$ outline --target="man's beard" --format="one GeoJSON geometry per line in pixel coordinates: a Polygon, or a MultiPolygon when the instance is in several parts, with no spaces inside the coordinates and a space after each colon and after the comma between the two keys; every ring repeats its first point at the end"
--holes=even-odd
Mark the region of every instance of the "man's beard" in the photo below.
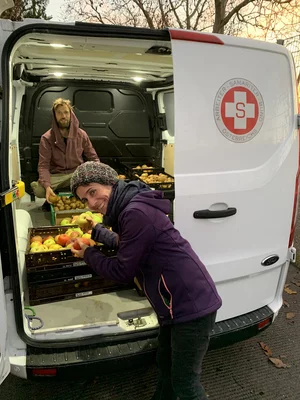
{"type": "Polygon", "coordinates": [[[70,120],[65,120],[67,121],[57,121],[57,123],[59,127],[59,128],[64,129],[68,129],[70,126],[70,120]]]}

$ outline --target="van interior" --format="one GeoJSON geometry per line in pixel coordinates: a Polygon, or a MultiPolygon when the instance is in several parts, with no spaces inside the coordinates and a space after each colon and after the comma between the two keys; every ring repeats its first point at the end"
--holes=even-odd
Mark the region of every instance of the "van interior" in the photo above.
{"type": "MultiPolygon", "coordinates": [[[[89,35],[80,35],[80,29],[63,28],[53,24],[53,29],[29,29],[20,34],[13,45],[9,60],[11,126],[10,147],[11,155],[10,181],[22,180],[25,184],[26,195],[13,203],[15,229],[18,252],[18,266],[24,331],[30,339],[41,342],[82,338],[97,335],[114,335],[118,333],[144,331],[158,327],[157,320],[153,310],[147,299],[132,286],[96,294],[90,291],[68,300],[57,301],[53,300],[32,306],[28,294],[28,278],[25,259],[28,248],[28,228],[51,227],[50,213],[40,210],[45,199],[34,198],[29,183],[37,179],[38,153],[40,138],[51,126],[51,109],[53,101],[59,97],[70,100],[81,127],[87,132],[101,161],[109,164],[122,174],[122,164],[140,165],[150,163],[164,168],[169,175],[174,176],[174,109],[172,51],[168,32],[133,34],[129,28],[122,31],[116,28],[113,35],[103,27],[92,27],[89,35]],[[29,307],[33,308],[38,320],[29,321],[26,315],[31,314],[29,307]]],[[[165,193],[173,201],[175,197],[174,190],[165,193]]]]}

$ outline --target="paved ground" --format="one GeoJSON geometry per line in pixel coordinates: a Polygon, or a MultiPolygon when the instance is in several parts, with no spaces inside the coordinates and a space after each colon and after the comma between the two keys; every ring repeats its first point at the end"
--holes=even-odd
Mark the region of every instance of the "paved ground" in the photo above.
{"type": "MultiPolygon", "coordinates": [[[[284,293],[284,299],[290,307],[283,307],[275,323],[263,333],[251,339],[226,348],[210,351],[205,358],[202,381],[211,400],[300,400],[300,288],[291,282],[300,280],[300,261],[295,265],[291,265],[287,281],[288,288],[298,293],[294,294],[284,293]],[[277,369],[268,359],[259,345],[260,341],[264,342],[273,351],[273,358],[279,358],[290,367],[277,369]],[[287,313],[296,313],[292,319],[287,319],[287,313]]],[[[152,365],[141,369],[103,376],[86,381],[70,383],[45,382],[41,383],[25,381],[10,375],[2,385],[0,391],[0,400],[143,400],[149,400],[154,389],[157,375],[156,367],[152,365]]],[[[298,230],[296,236],[296,246],[300,255],[300,213],[298,213],[298,230]]]]}

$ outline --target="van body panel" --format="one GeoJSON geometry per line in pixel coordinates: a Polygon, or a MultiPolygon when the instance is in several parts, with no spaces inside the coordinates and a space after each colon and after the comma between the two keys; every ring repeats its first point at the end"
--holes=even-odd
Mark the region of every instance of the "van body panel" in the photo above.
{"type": "Polygon", "coordinates": [[[296,125],[295,83],[291,68],[291,61],[285,49],[267,51],[238,45],[239,41],[231,37],[229,45],[220,46],[216,44],[172,40],[174,72],[175,113],[175,163],[176,201],[174,218],[176,227],[188,240],[208,269],[216,283],[224,303],[217,318],[227,318],[247,312],[273,301],[276,291],[276,287],[280,274],[280,266],[286,262],[294,201],[295,184],[299,161],[298,132],[296,125]],[[230,217],[199,219],[194,217],[194,213],[199,210],[222,211],[235,207],[236,213],[230,217]],[[278,255],[278,261],[270,266],[262,266],[262,260],[271,255],[278,255]],[[257,68],[259,64],[268,72],[268,78],[257,68]]]}

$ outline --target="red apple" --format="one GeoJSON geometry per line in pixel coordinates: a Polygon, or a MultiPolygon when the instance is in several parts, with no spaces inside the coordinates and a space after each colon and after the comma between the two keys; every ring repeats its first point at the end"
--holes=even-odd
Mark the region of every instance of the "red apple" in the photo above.
{"type": "Polygon", "coordinates": [[[56,242],[58,244],[64,247],[65,247],[67,243],[70,239],[70,237],[68,235],[64,234],[60,234],[57,239],[56,242]]]}
{"type": "MultiPolygon", "coordinates": [[[[79,239],[82,243],[88,246],[90,246],[90,240],[85,238],[80,238],[82,239],[79,239]]],[[[78,242],[79,241],[76,241],[73,246],[74,249],[77,250],[81,250],[81,248],[78,242]]]]}

